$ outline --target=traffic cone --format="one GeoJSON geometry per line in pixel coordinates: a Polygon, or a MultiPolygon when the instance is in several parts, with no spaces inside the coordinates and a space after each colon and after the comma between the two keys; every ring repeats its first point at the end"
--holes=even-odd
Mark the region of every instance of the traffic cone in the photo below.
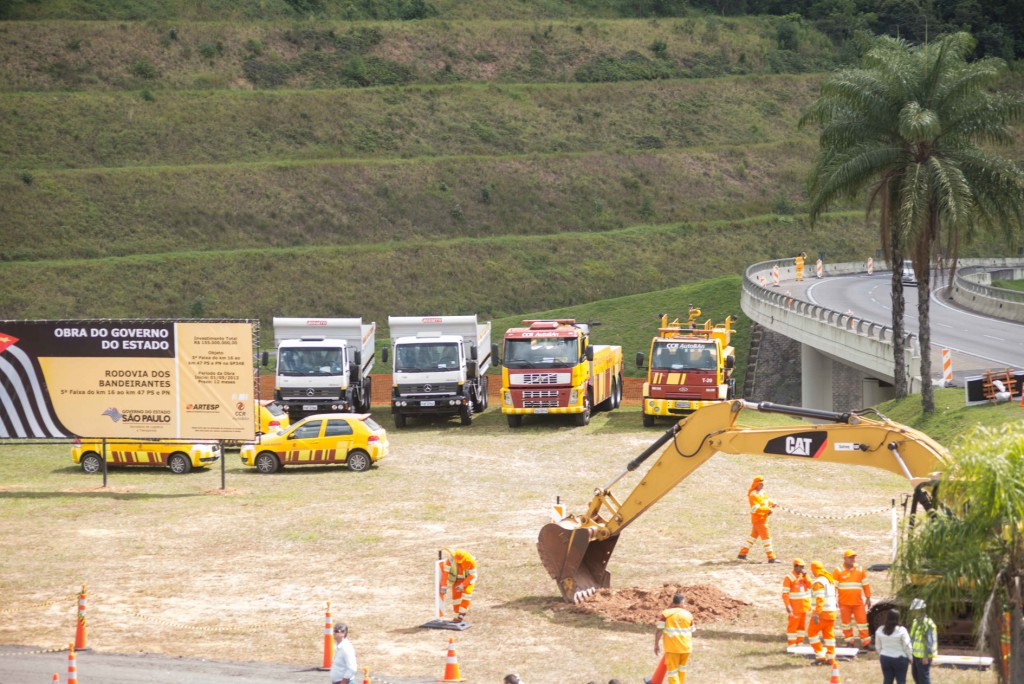
{"type": "Polygon", "coordinates": [[[454,638],[449,638],[449,643],[446,657],[446,661],[444,673],[444,678],[436,681],[445,682],[459,682],[466,681],[460,675],[460,671],[454,645],[454,638]]]}
{"type": "Polygon", "coordinates": [[[87,649],[87,634],[86,611],[86,585],[83,583],[81,592],[78,597],[78,608],[75,641],[75,649],[81,651],[87,649]]]}
{"type": "Polygon", "coordinates": [[[58,673],[54,673],[51,682],[59,684],[60,681],[58,673]]]}
{"type": "Polygon", "coordinates": [[[644,678],[645,684],[661,684],[663,683],[666,672],[665,660],[664,655],[662,655],[653,675],[648,678],[644,678]]]}
{"type": "Polygon", "coordinates": [[[363,684],[371,684],[371,682],[370,678],[368,674],[368,667],[364,669],[364,675],[363,684]]]}
{"type": "Polygon", "coordinates": [[[333,662],[334,654],[333,625],[330,609],[330,601],[326,602],[326,611],[324,631],[324,643],[323,660],[321,670],[330,670],[333,662]]]}
{"type": "Polygon", "coordinates": [[[873,274],[873,258],[869,256],[867,263],[867,272],[869,275],[873,274]]]}
{"type": "Polygon", "coordinates": [[[838,664],[836,660],[832,660],[831,665],[832,669],[829,684],[841,684],[841,680],[838,668],[838,664]]]}
{"type": "Polygon", "coordinates": [[[75,654],[74,643],[69,644],[68,665],[67,684],[78,684],[77,675],[76,655],[75,654]]]}

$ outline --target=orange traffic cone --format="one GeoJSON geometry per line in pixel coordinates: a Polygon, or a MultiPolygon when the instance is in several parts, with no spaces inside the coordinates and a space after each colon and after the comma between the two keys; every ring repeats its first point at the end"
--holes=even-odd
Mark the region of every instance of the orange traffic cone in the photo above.
{"type": "Polygon", "coordinates": [[[662,684],[666,673],[666,669],[664,655],[662,655],[653,675],[649,678],[644,678],[645,684],[662,684]]]}
{"type": "Polygon", "coordinates": [[[69,644],[68,667],[67,684],[78,684],[77,675],[76,657],[73,643],[69,644]]]}
{"type": "Polygon", "coordinates": [[[78,606],[77,621],[75,641],[75,648],[80,651],[87,649],[86,599],[86,585],[83,583],[81,592],[78,597],[78,606]]]}
{"type": "Polygon", "coordinates": [[[436,681],[445,682],[460,682],[465,681],[461,676],[454,645],[454,638],[450,638],[446,657],[446,661],[444,673],[444,678],[436,681]]]}
{"type": "Polygon", "coordinates": [[[334,655],[333,624],[330,609],[330,601],[326,602],[326,611],[324,631],[324,646],[322,666],[319,670],[330,670],[333,661],[334,655]]]}
{"type": "Polygon", "coordinates": [[[364,675],[363,684],[371,684],[371,682],[370,678],[368,674],[368,668],[364,668],[364,675]]]}
{"type": "Polygon", "coordinates": [[[832,660],[831,663],[832,668],[830,677],[829,684],[841,684],[841,680],[838,668],[838,664],[836,660],[832,660]]]}
{"type": "Polygon", "coordinates": [[[59,675],[58,673],[54,673],[51,682],[59,684],[60,678],[59,680],[59,675]]]}

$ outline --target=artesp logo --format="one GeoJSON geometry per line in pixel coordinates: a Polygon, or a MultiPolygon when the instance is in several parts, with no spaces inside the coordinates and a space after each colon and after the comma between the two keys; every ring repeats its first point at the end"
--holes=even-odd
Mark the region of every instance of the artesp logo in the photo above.
{"type": "Polygon", "coordinates": [[[775,438],[767,442],[764,452],[770,454],[815,458],[819,457],[827,442],[827,433],[820,431],[808,431],[775,438]]]}

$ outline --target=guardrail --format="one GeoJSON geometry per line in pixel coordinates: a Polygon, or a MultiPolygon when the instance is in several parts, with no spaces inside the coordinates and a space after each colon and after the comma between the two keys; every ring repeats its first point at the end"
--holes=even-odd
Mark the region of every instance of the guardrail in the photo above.
{"type": "Polygon", "coordinates": [[[1024,323],[1024,292],[991,286],[992,280],[1024,280],[1024,258],[1005,258],[1003,259],[970,260],[971,264],[958,269],[951,291],[953,300],[964,307],[983,314],[1002,318],[1017,322],[1024,323]],[[986,263],[976,264],[980,261],[986,263]]]}

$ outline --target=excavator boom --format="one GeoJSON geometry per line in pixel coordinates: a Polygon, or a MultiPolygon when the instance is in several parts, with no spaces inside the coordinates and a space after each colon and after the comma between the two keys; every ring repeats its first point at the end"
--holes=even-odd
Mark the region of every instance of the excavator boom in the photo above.
{"type": "Polygon", "coordinates": [[[767,455],[882,468],[916,481],[927,480],[943,469],[949,453],[929,436],[880,416],[869,418],[862,412],[839,413],[772,404],[733,400],[702,407],[670,428],[608,484],[596,490],[586,512],[543,526],[538,537],[538,552],[542,562],[566,601],[577,602],[610,585],[610,574],[606,569],[620,532],[717,452],[767,455]],[[735,424],[743,409],[824,421],[828,424],[808,424],[773,427],[743,427],[735,424]],[[660,450],[660,455],[625,499],[619,500],[611,491],[614,485],[660,450]]]}

